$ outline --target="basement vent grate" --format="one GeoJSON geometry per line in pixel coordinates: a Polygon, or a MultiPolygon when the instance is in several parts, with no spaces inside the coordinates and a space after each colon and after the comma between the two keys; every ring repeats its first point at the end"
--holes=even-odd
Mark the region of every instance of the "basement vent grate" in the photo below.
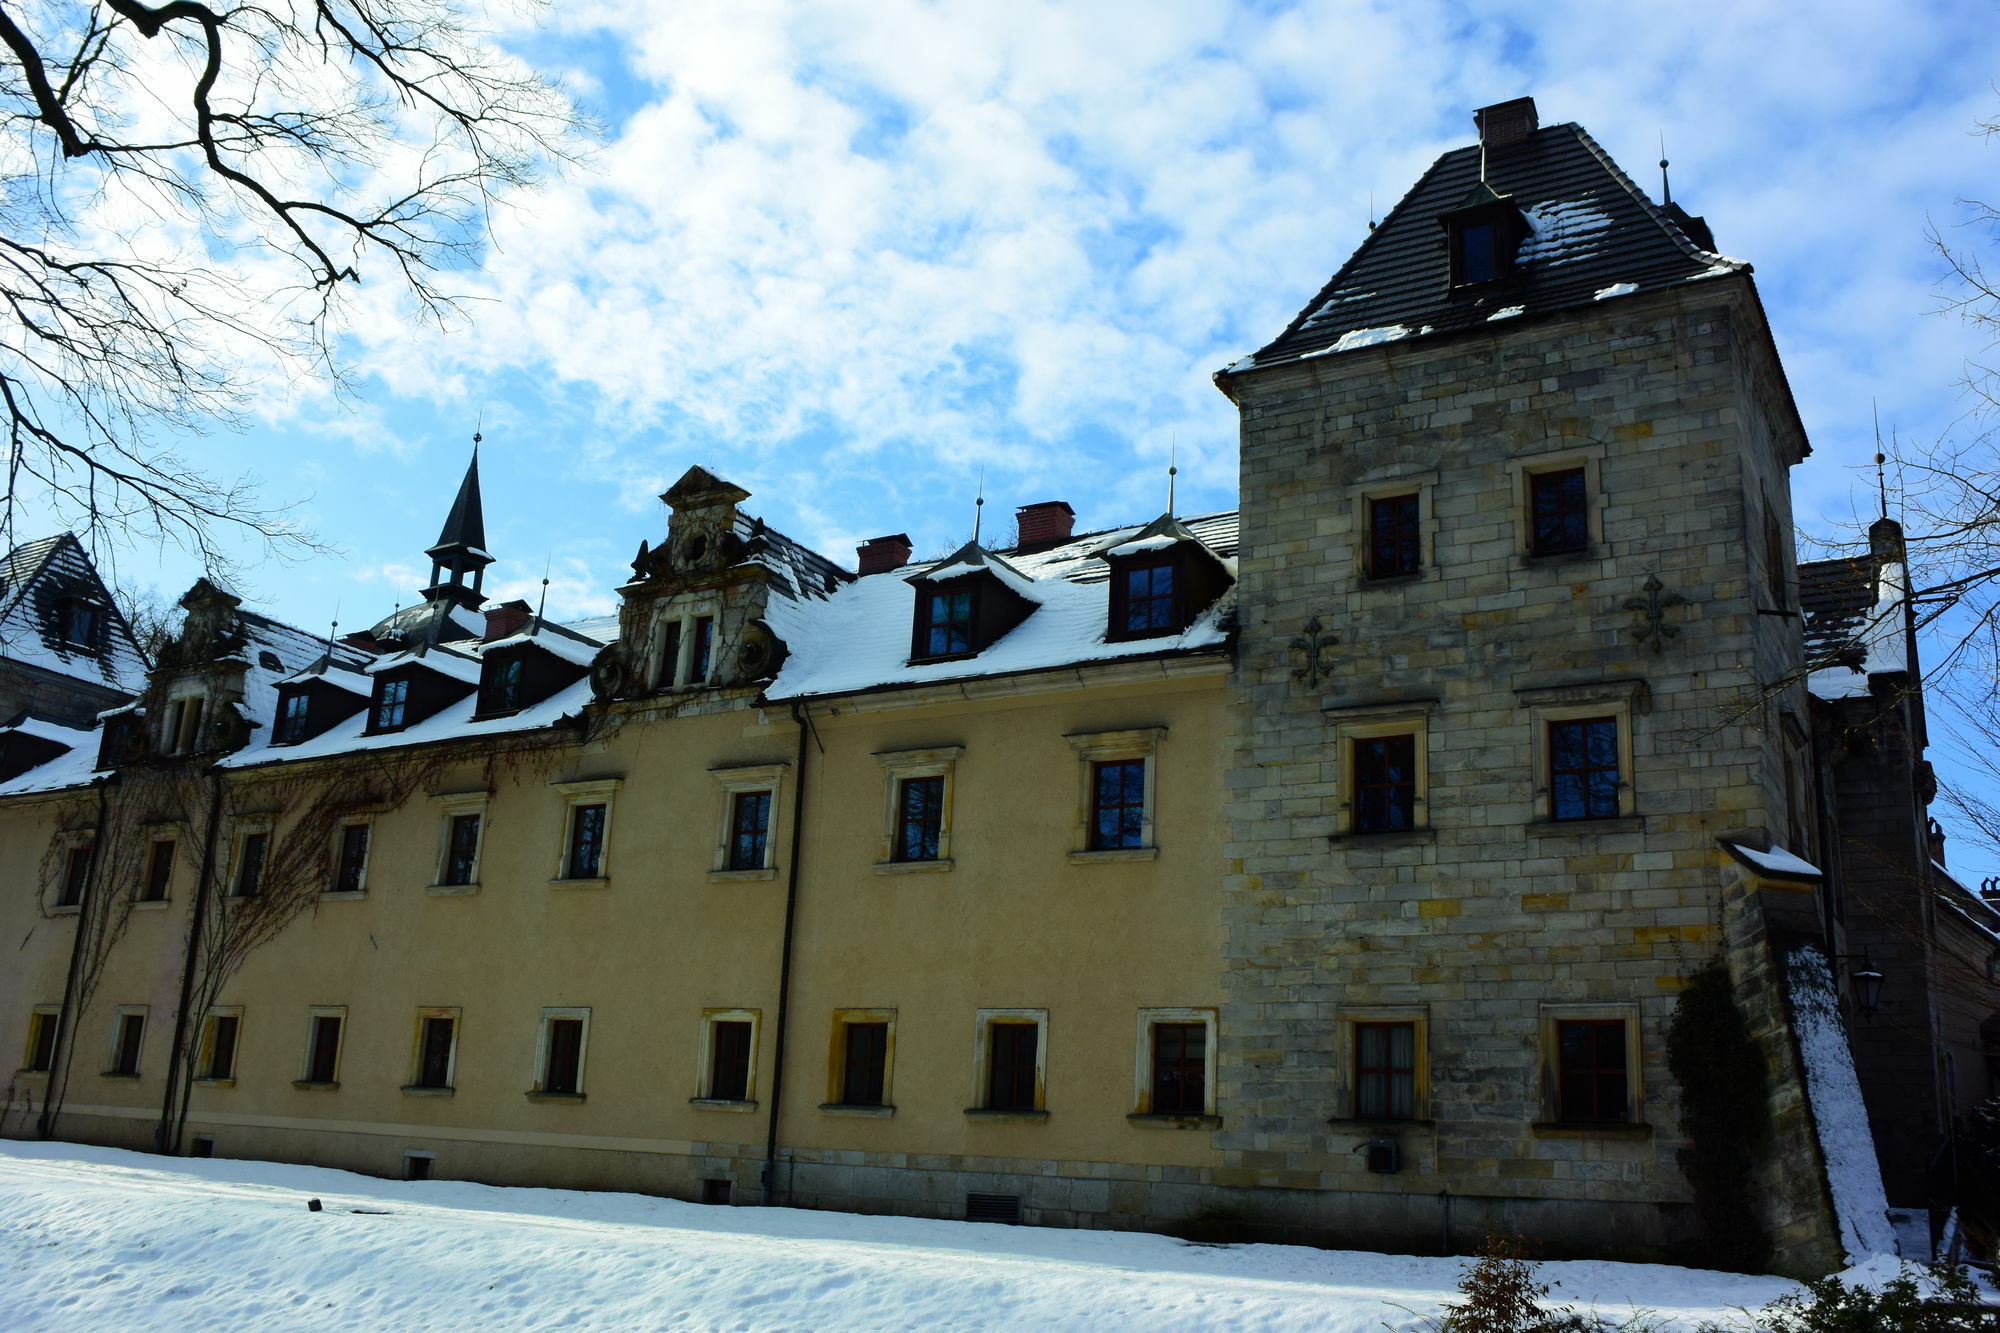
{"type": "Polygon", "coordinates": [[[1003,1223],[1019,1223],[1021,1219],[1021,1196],[980,1193],[968,1193],[966,1201],[966,1217],[968,1221],[1003,1223]]]}

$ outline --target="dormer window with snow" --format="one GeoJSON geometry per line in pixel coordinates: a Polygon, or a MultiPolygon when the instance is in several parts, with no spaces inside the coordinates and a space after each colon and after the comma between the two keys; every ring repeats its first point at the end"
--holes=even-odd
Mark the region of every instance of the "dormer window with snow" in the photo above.
{"type": "Polygon", "coordinates": [[[1006,561],[973,542],[909,580],[915,593],[911,654],[911,662],[947,661],[977,655],[1024,621],[1037,605],[1027,594],[1034,581],[1006,561]]]}
{"type": "Polygon", "coordinates": [[[934,589],[924,596],[920,616],[918,656],[934,659],[968,654],[973,651],[973,615],[974,593],[971,588],[934,589]]]}
{"type": "Polygon", "coordinates": [[[371,730],[380,731],[399,729],[405,725],[405,721],[410,683],[408,679],[378,681],[376,696],[372,707],[371,730]]]}
{"type": "Polygon", "coordinates": [[[600,645],[555,626],[538,622],[534,631],[489,646],[482,659],[476,718],[508,716],[544,702],[585,677],[600,645]]]}
{"type": "Polygon", "coordinates": [[[70,644],[93,651],[101,647],[104,624],[103,608],[92,602],[79,598],[70,598],[62,603],[59,613],[60,628],[63,639],[70,644]]]}
{"type": "Polygon", "coordinates": [[[1182,634],[1234,581],[1226,567],[1181,521],[1167,514],[1130,536],[1118,539],[1095,551],[1111,568],[1106,639],[1114,642],[1182,634]]]}
{"type": "Polygon", "coordinates": [[[482,702],[481,712],[506,713],[518,710],[523,704],[522,691],[524,664],[520,657],[516,656],[498,664],[491,675],[487,699],[482,702]]]}
{"type": "Polygon", "coordinates": [[[1526,219],[1510,197],[1497,194],[1482,180],[1459,206],[1439,216],[1439,222],[1447,234],[1451,288],[1474,287],[1508,277],[1514,270],[1516,252],[1529,233],[1526,219]]]}
{"type": "Polygon", "coordinates": [[[1178,591],[1180,582],[1174,561],[1162,558],[1127,566],[1120,571],[1114,591],[1114,627],[1119,638],[1138,638],[1175,632],[1181,625],[1178,591]]]}
{"type": "Polygon", "coordinates": [[[310,697],[302,691],[294,692],[288,691],[283,694],[280,704],[274,739],[276,743],[285,744],[295,743],[305,738],[310,720],[310,697]]]}

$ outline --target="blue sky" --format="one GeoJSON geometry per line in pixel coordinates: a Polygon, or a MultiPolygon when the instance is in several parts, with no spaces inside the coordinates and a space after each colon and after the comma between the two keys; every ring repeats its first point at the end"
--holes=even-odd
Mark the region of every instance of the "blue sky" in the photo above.
{"type": "MultiPolygon", "coordinates": [[[[1235,417],[1208,375],[1278,331],[1366,233],[1438,153],[1470,141],[1474,107],[1532,93],[1546,122],[1578,120],[1649,189],[1664,133],[1677,200],[1710,220],[1722,251],[1753,262],[1816,453],[1794,476],[1802,522],[1828,537],[1872,503],[1873,410],[1902,435],[1932,439],[1960,417],[1959,367],[1980,344],[1938,306],[1926,221],[1952,231],[1960,197],[2000,197],[2000,146],[1972,132],[2000,109],[2000,30],[1992,4],[1711,3],[1349,4],[847,0],[715,5],[564,3],[503,34],[511,49],[563,78],[607,130],[594,159],[497,216],[489,262],[458,277],[470,315],[442,331],[413,324],[384,283],[364,286],[347,338],[360,392],[341,402],[308,383],[270,385],[253,429],[189,441],[183,452],[213,472],[252,472],[342,556],[248,569],[244,590],[275,614],[304,625],[364,625],[411,596],[481,420],[492,590],[531,597],[548,565],[552,613],[608,611],[633,549],[665,531],[657,492],[697,462],[753,490],[752,510],[839,558],[876,533],[908,531],[926,554],[964,539],[982,474],[991,515],[1040,499],[1069,499],[1087,527],[1144,519],[1161,508],[1168,449],[1178,449],[1184,510],[1233,505],[1235,417]]],[[[123,581],[176,592],[198,572],[175,552],[144,550],[121,559],[123,581]]]]}

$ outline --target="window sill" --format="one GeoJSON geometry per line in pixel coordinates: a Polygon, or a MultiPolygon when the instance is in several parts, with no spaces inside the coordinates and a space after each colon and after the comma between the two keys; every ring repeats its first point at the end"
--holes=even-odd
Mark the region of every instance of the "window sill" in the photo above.
{"type": "Polygon", "coordinates": [[[1388,846],[1420,845],[1436,842],[1436,829],[1427,826],[1407,829],[1365,830],[1348,830],[1330,836],[1329,841],[1335,844],[1348,843],[1359,845],[1388,846]]]}
{"type": "Polygon", "coordinates": [[[1543,819],[1530,822],[1525,826],[1528,837],[1542,837],[1638,832],[1645,830],[1645,817],[1636,814],[1594,819],[1556,820],[1543,819]]]}
{"type": "Polygon", "coordinates": [[[233,1078],[200,1077],[194,1080],[197,1086],[216,1088],[234,1088],[237,1081],[233,1078]]]}
{"type": "Polygon", "coordinates": [[[539,1102],[581,1103],[587,1099],[587,1095],[579,1092],[557,1092],[530,1090],[524,1094],[528,1101],[539,1102]]]}
{"type": "Polygon", "coordinates": [[[1434,1126],[1434,1120],[1411,1118],[1406,1119],[1357,1117],[1353,1118],[1331,1117],[1324,1123],[1337,1130],[1363,1134],[1387,1134],[1406,1129],[1428,1129],[1434,1126]]]}
{"type": "Polygon", "coordinates": [[[1531,551],[1524,551],[1521,558],[1527,566],[1558,566],[1566,564],[1582,563],[1598,558],[1596,551],[1590,546],[1575,550],[1538,553],[1531,551]]]}
{"type": "Polygon", "coordinates": [[[451,1087],[437,1087],[421,1085],[404,1085],[400,1090],[403,1095],[411,1097],[424,1097],[449,1098],[455,1096],[455,1089],[451,1087]]]}
{"type": "Polygon", "coordinates": [[[720,869],[708,871],[708,879],[712,882],[751,881],[766,881],[776,879],[777,870],[773,867],[757,869],[744,869],[740,870],[720,869]]]}
{"type": "Polygon", "coordinates": [[[1411,585],[1421,582],[1428,571],[1422,567],[1416,570],[1384,575],[1364,575],[1359,581],[1360,588],[1364,591],[1380,589],[1391,589],[1411,585]]]}
{"type": "Polygon", "coordinates": [[[1537,1138],[1595,1138],[1645,1140],[1653,1136],[1652,1125],[1640,1123],[1573,1124],[1556,1122],[1537,1122],[1530,1126],[1531,1134],[1537,1138]]]}
{"type": "Polygon", "coordinates": [[[292,1084],[293,1089],[305,1091],[331,1091],[336,1090],[340,1087],[340,1083],[335,1081],[294,1080],[292,1084]]]}
{"type": "Polygon", "coordinates": [[[698,1109],[724,1111],[740,1113],[749,1113],[757,1110],[758,1102],[754,1100],[722,1099],[697,1097],[689,1099],[689,1105],[698,1109]]]}
{"type": "Polygon", "coordinates": [[[875,874],[886,875],[928,873],[944,873],[952,870],[954,863],[949,857],[936,859],[881,862],[875,863],[872,869],[875,874]]]}
{"type": "Polygon", "coordinates": [[[365,891],[330,891],[321,893],[318,897],[322,901],[356,901],[365,899],[367,895],[365,891]]]}
{"type": "Polygon", "coordinates": [[[99,1077],[107,1079],[136,1082],[142,1076],[136,1072],[103,1071],[99,1077]]]}
{"type": "Polygon", "coordinates": [[[16,1071],[16,1078],[45,1079],[49,1076],[50,1071],[45,1069],[28,1069],[24,1068],[16,1071]]]}
{"type": "Polygon", "coordinates": [[[550,880],[549,884],[552,889],[563,890],[592,890],[607,889],[610,885],[609,877],[595,877],[593,878],[559,878],[550,880]]]}
{"type": "Polygon", "coordinates": [[[1127,1117],[1128,1122],[1140,1128],[1170,1130],[1205,1130],[1221,1129],[1223,1122],[1222,1116],[1213,1114],[1196,1114],[1152,1113],[1131,1113],[1127,1117]]]}
{"type": "Polygon", "coordinates": [[[894,1116],[896,1108],[892,1105],[874,1105],[831,1103],[822,1103],[818,1108],[821,1112],[831,1115],[860,1118],[890,1118],[894,1116]]]}
{"type": "Polygon", "coordinates": [[[170,900],[164,899],[151,899],[147,900],[134,900],[131,905],[131,911],[160,911],[168,909],[172,905],[170,900]]]}
{"type": "Polygon", "coordinates": [[[477,882],[469,884],[433,884],[426,887],[425,892],[432,896],[462,896],[480,893],[480,886],[477,882]]]}
{"type": "Polygon", "coordinates": [[[1083,851],[1072,851],[1066,854],[1069,863],[1077,865],[1108,863],[1153,861],[1158,858],[1159,850],[1155,845],[1146,847],[1103,849],[1083,851]]]}
{"type": "Polygon", "coordinates": [[[80,914],[81,908],[80,904],[70,904],[53,906],[48,909],[50,916],[75,916],[80,914]]]}
{"type": "Polygon", "coordinates": [[[964,1115],[969,1119],[995,1122],[1018,1123],[1041,1123],[1047,1121],[1049,1114],[1048,1110],[1037,1109],[965,1108],[964,1115]]]}

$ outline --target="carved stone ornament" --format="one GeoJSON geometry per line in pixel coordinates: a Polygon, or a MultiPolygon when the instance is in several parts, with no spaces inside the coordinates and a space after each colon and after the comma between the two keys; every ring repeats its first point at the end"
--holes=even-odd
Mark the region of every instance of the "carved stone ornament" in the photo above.
{"type": "Polygon", "coordinates": [[[1667,640],[1679,636],[1679,628],[1665,623],[1665,612],[1671,608],[1687,604],[1687,599],[1678,594],[1664,592],[1664,586],[1655,573],[1649,575],[1643,587],[1644,596],[1628,599],[1624,604],[1624,610],[1641,613],[1645,621],[1636,633],[1636,640],[1643,645],[1648,643],[1655,655],[1663,654],[1667,640]]]}
{"type": "Polygon", "coordinates": [[[1293,668],[1293,678],[1306,681],[1309,687],[1316,688],[1333,673],[1333,664],[1330,658],[1330,650],[1341,641],[1336,635],[1324,629],[1319,618],[1315,616],[1308,620],[1301,634],[1290,640],[1289,649],[1300,656],[1301,662],[1293,668]]]}

